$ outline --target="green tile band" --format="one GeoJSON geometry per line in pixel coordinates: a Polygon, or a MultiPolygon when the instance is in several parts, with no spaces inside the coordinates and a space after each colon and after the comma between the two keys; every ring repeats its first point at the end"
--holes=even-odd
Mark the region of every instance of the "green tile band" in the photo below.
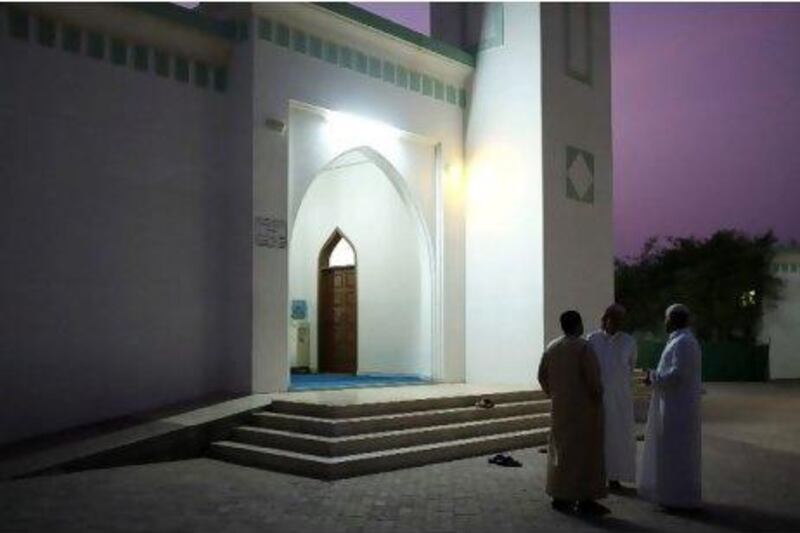
{"type": "Polygon", "coordinates": [[[322,59],[323,55],[323,47],[321,39],[313,35],[309,37],[309,54],[313,57],[318,59],[322,59]]]}
{"type": "Polygon", "coordinates": [[[298,30],[293,30],[293,47],[294,51],[305,54],[307,51],[307,40],[305,32],[298,30]]]}
{"type": "Polygon", "coordinates": [[[187,59],[182,57],[175,57],[175,79],[180,82],[185,83],[189,83],[189,63],[187,59]]]}
{"type": "Polygon", "coordinates": [[[345,46],[340,47],[339,61],[339,65],[344,68],[353,69],[353,56],[352,51],[349,47],[345,46]]]}
{"type": "Polygon", "coordinates": [[[277,26],[277,33],[276,40],[278,45],[288,48],[290,39],[290,32],[289,27],[284,24],[278,23],[277,26]]]}
{"type": "MultiPolygon", "coordinates": [[[[441,80],[427,74],[411,71],[403,66],[376,56],[369,55],[360,50],[344,45],[328,41],[318,36],[265,17],[256,17],[256,25],[259,38],[299,53],[306,54],[314,58],[391,84],[399,88],[422,94],[431,98],[462,108],[466,108],[466,91],[451,85],[447,85],[441,80]]],[[[502,23],[502,10],[498,19],[502,23]]]]}
{"type": "Polygon", "coordinates": [[[204,88],[208,87],[209,81],[209,71],[208,66],[204,63],[199,61],[194,63],[194,77],[195,85],[199,87],[204,88]]]}
{"type": "Polygon", "coordinates": [[[56,39],[56,27],[54,21],[39,16],[38,23],[38,40],[41,45],[47,47],[54,47],[56,39]]]}
{"type": "Polygon", "coordinates": [[[339,48],[335,43],[325,42],[325,60],[333,65],[337,65],[339,61],[339,48]]]}
{"type": "Polygon", "coordinates": [[[374,57],[369,57],[369,75],[374,78],[381,78],[382,76],[381,59],[374,57]]]}
{"type": "Polygon", "coordinates": [[[101,60],[104,59],[105,53],[105,37],[103,34],[95,32],[89,32],[88,34],[87,55],[92,58],[101,60]]]}
{"type": "Polygon", "coordinates": [[[141,45],[135,45],[133,48],[133,65],[136,70],[143,71],[149,71],[149,50],[147,46],[141,45]]]}
{"type": "Polygon", "coordinates": [[[428,96],[433,96],[433,81],[431,77],[427,75],[422,75],[422,94],[428,96]]]}
{"type": "Polygon", "coordinates": [[[165,51],[156,49],[154,54],[155,66],[155,70],[158,75],[166,77],[170,77],[170,57],[165,51]]]}
{"type": "Polygon", "coordinates": [[[120,66],[125,66],[127,63],[127,57],[128,51],[127,44],[123,41],[119,39],[111,39],[111,63],[120,66]]]}
{"type": "Polygon", "coordinates": [[[81,53],[82,43],[82,33],[80,29],[74,26],[67,25],[63,27],[62,34],[62,50],[73,53],[81,53]]]}
{"type": "Polygon", "coordinates": [[[272,40],[272,24],[270,20],[259,17],[258,22],[258,37],[263,40],[270,41],[272,40]]]}

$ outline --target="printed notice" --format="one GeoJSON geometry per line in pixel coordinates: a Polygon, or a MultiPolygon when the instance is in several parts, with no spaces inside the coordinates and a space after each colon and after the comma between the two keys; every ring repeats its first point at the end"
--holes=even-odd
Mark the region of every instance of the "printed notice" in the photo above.
{"type": "Polygon", "coordinates": [[[255,239],[256,245],[261,247],[285,249],[287,240],[286,236],[287,230],[286,220],[266,217],[255,217],[255,239]]]}

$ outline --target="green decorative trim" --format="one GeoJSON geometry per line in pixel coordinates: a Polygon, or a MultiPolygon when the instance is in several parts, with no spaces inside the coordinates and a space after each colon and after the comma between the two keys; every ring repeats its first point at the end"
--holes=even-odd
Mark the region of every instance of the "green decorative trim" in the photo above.
{"type": "Polygon", "coordinates": [[[38,42],[43,46],[53,48],[56,43],[56,25],[52,20],[42,17],[38,17],[38,42]]]}
{"type": "Polygon", "coordinates": [[[429,76],[423,73],[422,78],[422,94],[426,96],[433,96],[433,79],[429,76]]]}
{"type": "MultiPolygon", "coordinates": [[[[85,31],[79,27],[68,24],[61,24],[46,17],[32,15],[17,7],[9,7],[5,13],[9,13],[13,16],[8,19],[8,29],[17,31],[20,37],[30,42],[31,31],[35,32],[35,42],[47,47],[56,48],[60,32],[60,46],[63,51],[75,54],[83,53],[92,59],[105,60],[116,66],[130,66],[138,71],[148,72],[150,65],[150,49],[147,45],[130,43],[125,39],[95,31],[85,31]],[[16,21],[16,27],[11,26],[12,19],[16,21]],[[86,33],[86,46],[82,44],[86,33]]],[[[176,58],[173,73],[176,80],[185,83],[190,82],[190,72],[194,72],[193,79],[196,86],[206,88],[212,86],[221,93],[227,89],[228,80],[227,66],[209,65],[202,61],[193,61],[184,57],[176,58]]],[[[162,77],[169,77],[171,73],[171,57],[166,51],[155,49],[154,53],[155,73],[162,77]]],[[[0,18],[0,26],[4,26],[5,18],[0,18]]]]}
{"type": "Polygon", "coordinates": [[[383,64],[383,81],[393,84],[395,83],[396,75],[396,71],[395,66],[392,62],[384,61],[383,64]]]}
{"type": "Polygon", "coordinates": [[[293,50],[297,52],[305,54],[307,51],[307,41],[305,32],[301,30],[292,30],[293,40],[293,50]]]}
{"type": "Polygon", "coordinates": [[[175,58],[174,74],[177,81],[184,83],[189,83],[189,62],[186,58],[180,57],[175,58]]]}
{"type": "Polygon", "coordinates": [[[321,36],[267,17],[257,17],[255,22],[259,39],[272,43],[289,50],[369,77],[375,80],[380,80],[402,89],[412,91],[442,102],[462,108],[466,108],[466,91],[445,83],[441,80],[429,74],[412,71],[404,66],[346,45],[329,41],[321,36]]]}
{"type": "Polygon", "coordinates": [[[88,32],[87,51],[87,55],[92,58],[102,60],[105,58],[105,37],[103,34],[96,32],[88,32]]]}
{"type": "Polygon", "coordinates": [[[336,65],[339,63],[339,46],[333,43],[327,42],[324,44],[325,50],[325,60],[329,63],[336,65]]]}
{"type": "Polygon", "coordinates": [[[356,67],[356,71],[363,74],[367,74],[368,68],[367,56],[363,52],[356,51],[355,54],[356,61],[355,62],[356,67]]]}
{"type": "Polygon", "coordinates": [[[283,47],[288,48],[290,43],[290,32],[289,27],[284,24],[278,23],[277,26],[277,34],[276,41],[278,45],[283,47]]]}
{"type": "Polygon", "coordinates": [[[369,59],[369,75],[374,78],[381,78],[382,76],[381,60],[379,58],[370,56],[369,59]]]}
{"type": "Polygon", "coordinates": [[[414,92],[421,92],[421,76],[418,72],[412,71],[409,74],[409,89],[414,92]]]}
{"type": "Polygon", "coordinates": [[[146,72],[149,70],[149,48],[144,45],[133,45],[133,65],[134,69],[139,71],[146,72]]]}
{"type": "Polygon", "coordinates": [[[210,76],[208,67],[205,63],[197,61],[199,62],[194,62],[194,81],[196,86],[203,88],[207,88],[209,84],[209,80],[210,76]]]}
{"type": "Polygon", "coordinates": [[[123,40],[115,38],[111,40],[111,63],[120,66],[125,66],[127,63],[128,49],[126,44],[123,40]]]}
{"type": "Polygon", "coordinates": [[[170,63],[171,65],[170,57],[168,53],[157,48],[154,52],[154,56],[155,70],[156,74],[163,77],[170,77],[170,63]]]}
{"type": "Polygon", "coordinates": [[[565,71],[566,75],[576,80],[586,84],[592,87],[593,81],[593,53],[592,40],[593,36],[592,31],[592,7],[590,3],[565,3],[563,10],[564,22],[565,48],[565,71]],[[572,30],[570,22],[573,10],[583,7],[586,9],[586,31],[584,37],[585,41],[586,67],[586,72],[580,72],[573,69],[570,64],[570,59],[572,55],[571,34],[572,30]]]}
{"type": "Polygon", "coordinates": [[[82,50],[82,31],[77,27],[69,25],[65,25],[62,29],[62,48],[63,50],[71,53],[80,54],[82,50]]]}
{"type": "Polygon", "coordinates": [[[242,42],[248,41],[249,33],[249,22],[246,20],[242,20],[235,22],[236,25],[237,41],[242,42]]]}
{"type": "Polygon", "coordinates": [[[400,65],[396,65],[396,78],[395,82],[397,86],[404,89],[408,89],[408,70],[404,67],[400,65]]]}
{"type": "Polygon", "coordinates": [[[447,93],[447,102],[451,104],[457,104],[457,92],[456,88],[450,85],[447,85],[446,89],[447,93]]]}
{"type": "Polygon", "coordinates": [[[353,56],[352,49],[346,46],[341,46],[340,50],[339,59],[339,65],[344,68],[351,69],[352,71],[354,65],[353,60],[353,56]]]}
{"type": "Polygon", "coordinates": [[[438,100],[444,100],[444,85],[439,79],[434,79],[434,97],[438,100]]]}
{"type": "Polygon", "coordinates": [[[214,69],[214,89],[218,92],[224,92],[227,90],[228,78],[228,72],[227,67],[222,66],[214,69]]]}
{"type": "Polygon", "coordinates": [[[446,43],[436,40],[358,7],[348,3],[340,3],[318,2],[314,4],[327,10],[412,44],[453,60],[472,67],[476,64],[474,55],[446,43]]]}
{"type": "Polygon", "coordinates": [[[772,268],[773,273],[789,274],[796,274],[800,273],[800,263],[791,263],[780,262],[776,263],[773,263],[772,268]]]}
{"type": "Polygon", "coordinates": [[[308,41],[309,45],[309,55],[317,59],[322,59],[323,55],[323,47],[322,40],[315,36],[310,36],[308,41]]]}
{"type": "Polygon", "coordinates": [[[259,39],[268,41],[272,41],[272,25],[270,20],[259,17],[258,20],[258,31],[257,31],[259,39]]]}
{"type": "Polygon", "coordinates": [[[29,17],[27,13],[14,7],[9,7],[7,12],[8,16],[9,34],[17,39],[29,41],[30,29],[29,17]]]}
{"type": "Polygon", "coordinates": [[[572,146],[566,145],[566,173],[565,180],[566,194],[567,198],[577,201],[590,204],[594,204],[594,179],[595,171],[594,156],[589,152],[572,146]],[[573,170],[573,164],[578,162],[579,159],[584,162],[589,174],[588,177],[590,183],[576,183],[573,173],[579,169],[573,170]]]}

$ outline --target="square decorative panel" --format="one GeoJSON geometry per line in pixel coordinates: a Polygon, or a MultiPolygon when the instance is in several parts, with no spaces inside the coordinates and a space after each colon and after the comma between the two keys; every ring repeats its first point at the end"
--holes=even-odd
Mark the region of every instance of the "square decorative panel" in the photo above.
{"type": "Polygon", "coordinates": [[[593,154],[587,151],[568,145],[566,148],[566,174],[565,181],[567,198],[581,202],[592,204],[594,203],[594,185],[595,163],[593,154]]]}

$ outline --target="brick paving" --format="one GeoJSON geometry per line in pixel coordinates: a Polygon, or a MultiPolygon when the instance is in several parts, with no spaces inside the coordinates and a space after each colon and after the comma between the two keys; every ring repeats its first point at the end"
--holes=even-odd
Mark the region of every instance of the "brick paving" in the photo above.
{"type": "Polygon", "coordinates": [[[512,452],[525,465],[521,468],[504,468],[491,465],[482,457],[333,482],[326,482],[258,470],[206,459],[124,467],[0,483],[0,532],[247,532],[408,531],[453,532],[472,531],[509,532],[567,530],[572,531],[800,531],[800,420],[794,415],[800,407],[800,385],[777,388],[769,385],[711,386],[704,402],[704,513],[691,517],[668,515],[637,499],[634,494],[612,495],[604,503],[613,510],[611,516],[593,521],[554,513],[543,490],[546,456],[531,448],[512,452]],[[741,405],[759,406],[748,410],[741,405]]]}

